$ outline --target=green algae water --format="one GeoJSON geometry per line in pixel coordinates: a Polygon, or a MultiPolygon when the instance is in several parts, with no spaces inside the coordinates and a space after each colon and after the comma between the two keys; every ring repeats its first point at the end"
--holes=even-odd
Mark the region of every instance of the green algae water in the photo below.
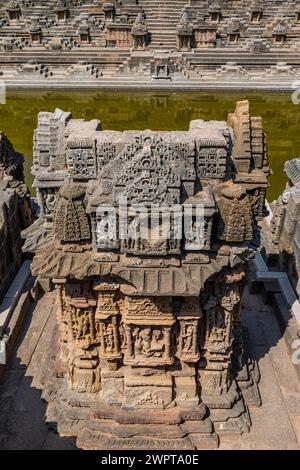
{"type": "Polygon", "coordinates": [[[300,155],[300,106],[293,105],[290,93],[244,92],[225,93],[221,91],[205,92],[127,91],[82,91],[78,90],[52,91],[44,91],[8,90],[5,104],[0,105],[0,128],[13,143],[14,147],[25,155],[25,171],[27,184],[31,187],[33,179],[30,172],[32,160],[32,150],[33,132],[37,125],[37,116],[40,111],[54,111],[56,107],[72,112],[74,118],[83,118],[87,120],[96,118],[102,121],[102,129],[126,130],[130,129],[175,130],[187,130],[190,121],[194,119],[215,120],[226,120],[228,113],[234,111],[236,101],[246,99],[250,101],[251,116],[262,116],[264,128],[268,138],[269,158],[273,173],[270,179],[270,187],[268,193],[269,202],[277,198],[284,188],[286,180],[283,170],[283,165],[286,160],[300,155]]]}

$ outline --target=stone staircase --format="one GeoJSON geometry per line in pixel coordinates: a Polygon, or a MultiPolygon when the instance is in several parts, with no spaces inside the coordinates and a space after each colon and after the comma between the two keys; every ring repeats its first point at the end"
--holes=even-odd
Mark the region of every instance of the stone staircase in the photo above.
{"type": "Polygon", "coordinates": [[[144,9],[146,17],[146,22],[150,37],[150,42],[149,49],[160,49],[169,50],[176,49],[176,28],[180,20],[184,8],[188,4],[187,0],[140,0],[139,5],[144,9]]]}

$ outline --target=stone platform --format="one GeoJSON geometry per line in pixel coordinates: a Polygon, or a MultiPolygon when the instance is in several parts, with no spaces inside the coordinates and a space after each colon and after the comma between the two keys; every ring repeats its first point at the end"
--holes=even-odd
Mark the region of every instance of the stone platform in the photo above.
{"type": "MultiPolygon", "coordinates": [[[[258,360],[261,377],[259,387],[262,400],[262,407],[250,407],[252,426],[250,432],[239,436],[221,435],[219,449],[233,449],[250,450],[257,449],[280,450],[300,450],[300,386],[272,307],[264,304],[260,296],[251,294],[246,291],[243,304],[243,321],[249,335],[249,350],[252,357],[258,360]]],[[[51,338],[55,324],[55,300],[53,294],[49,293],[39,300],[37,304],[33,304],[24,324],[0,388],[0,449],[77,449],[75,439],[68,437],[61,437],[45,424],[46,405],[41,399],[43,375],[41,364],[45,364],[45,358],[49,352],[51,338]]]]}

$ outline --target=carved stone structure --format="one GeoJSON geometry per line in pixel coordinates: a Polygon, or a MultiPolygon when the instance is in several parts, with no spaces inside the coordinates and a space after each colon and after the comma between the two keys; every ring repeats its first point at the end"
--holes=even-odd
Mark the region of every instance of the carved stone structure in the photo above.
{"type": "MultiPolygon", "coordinates": [[[[152,81],[153,73],[151,65],[159,53],[164,53],[169,66],[169,74],[176,83],[193,82],[196,87],[206,81],[217,80],[219,71],[223,71],[223,83],[226,78],[230,81],[230,71],[226,76],[226,65],[231,62],[233,52],[235,57],[235,77],[250,84],[256,82],[268,82],[277,80],[272,73],[273,68],[284,62],[286,69],[279,82],[285,78],[289,84],[300,77],[299,51],[300,43],[300,0],[279,1],[267,0],[263,1],[165,0],[113,0],[109,2],[102,0],[50,0],[46,3],[42,0],[32,2],[18,1],[0,1],[0,73],[6,82],[32,83],[32,79],[41,84],[67,82],[74,68],[84,60],[88,67],[98,67],[101,72],[98,77],[85,73],[86,81],[126,80],[124,74],[142,81],[152,81]],[[51,73],[46,75],[33,72],[30,68],[31,64],[49,68],[51,73]]],[[[72,73],[72,80],[77,78],[72,73]]]]}
{"type": "Polygon", "coordinates": [[[284,169],[288,179],[286,188],[281,196],[271,205],[273,210],[273,217],[271,223],[271,241],[278,251],[280,268],[288,273],[291,282],[297,292],[298,296],[300,295],[300,235],[299,226],[300,204],[300,158],[296,158],[286,162],[284,169]]]}
{"type": "Polygon", "coordinates": [[[57,292],[57,327],[49,357],[43,396],[48,401],[47,420],[57,426],[60,435],[77,436],[77,446],[88,449],[190,449],[216,446],[219,432],[248,432],[250,425],[247,403],[258,404],[257,374],[243,353],[240,307],[248,260],[253,256],[259,243],[258,221],[262,218],[269,173],[265,137],[260,119],[249,116],[249,102],[239,102],[227,122],[191,121],[189,130],[184,132],[129,131],[121,132],[102,130],[100,121],[85,122],[59,110],[54,113],[40,113],[34,139],[34,159],[33,170],[40,208],[40,218],[26,233],[25,250],[35,254],[31,271],[40,280],[49,279],[57,292]]]}
{"type": "Polygon", "coordinates": [[[0,133],[0,301],[21,264],[22,258],[22,245],[21,232],[32,223],[32,215],[30,203],[30,194],[24,182],[23,167],[24,158],[22,154],[16,152],[7,137],[2,133],[0,133]]]}

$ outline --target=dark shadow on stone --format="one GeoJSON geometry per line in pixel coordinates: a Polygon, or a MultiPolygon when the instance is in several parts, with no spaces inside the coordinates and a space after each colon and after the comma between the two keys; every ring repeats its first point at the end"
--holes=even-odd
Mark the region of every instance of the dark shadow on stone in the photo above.
{"type": "MultiPolygon", "coordinates": [[[[28,364],[25,364],[17,357],[18,349],[24,340],[30,326],[33,316],[34,305],[33,303],[31,309],[26,316],[12,353],[0,382],[0,450],[76,450],[75,438],[67,438],[61,437],[47,426],[45,414],[47,405],[41,398],[42,391],[31,384],[34,379],[32,376],[26,375],[28,364]]],[[[31,358],[28,359],[30,364],[31,358]]],[[[42,362],[40,367],[43,368],[42,362]]]]}

